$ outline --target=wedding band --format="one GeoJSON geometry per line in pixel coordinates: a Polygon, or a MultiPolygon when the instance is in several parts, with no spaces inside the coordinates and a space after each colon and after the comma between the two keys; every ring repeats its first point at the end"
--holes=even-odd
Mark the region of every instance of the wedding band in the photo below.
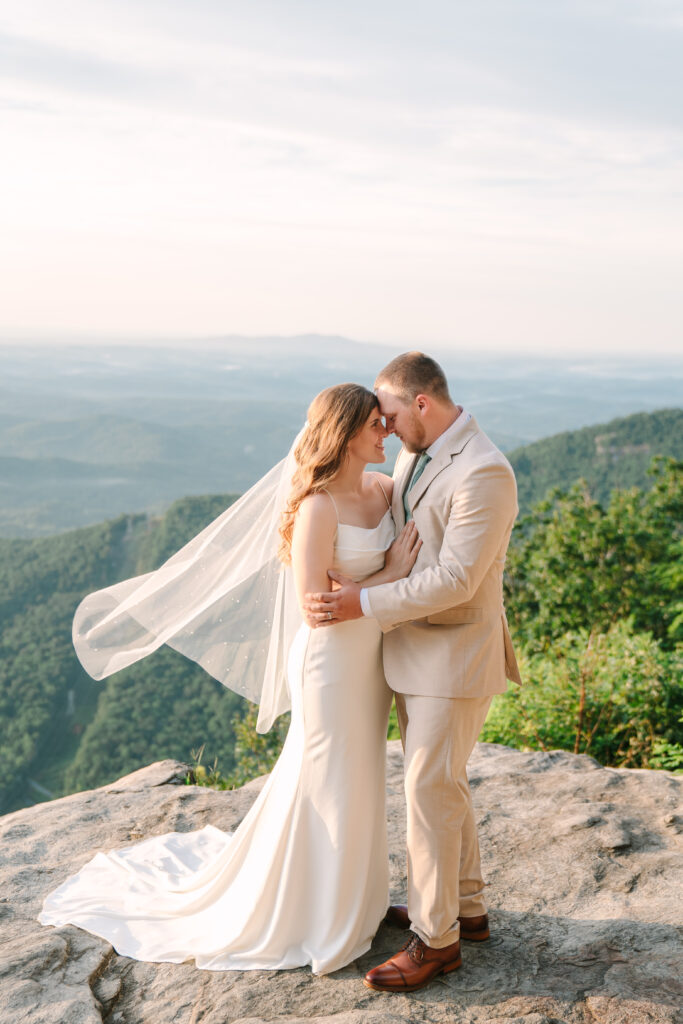
{"type": "Polygon", "coordinates": [[[327,619],[330,620],[332,619],[332,611],[328,611],[327,614],[327,619]]]}

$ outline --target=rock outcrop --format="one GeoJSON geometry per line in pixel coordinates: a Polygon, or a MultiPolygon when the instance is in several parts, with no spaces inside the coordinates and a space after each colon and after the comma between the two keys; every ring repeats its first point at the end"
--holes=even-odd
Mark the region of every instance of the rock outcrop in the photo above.
{"type": "MultiPolygon", "coordinates": [[[[605,769],[589,758],[561,752],[527,753],[480,743],[470,761],[470,776],[480,827],[492,930],[490,942],[463,945],[464,968],[411,995],[393,996],[371,992],[361,985],[362,973],[394,952],[404,940],[401,933],[382,925],[369,955],[331,976],[315,977],[306,969],[283,972],[207,972],[192,965],[144,964],[116,955],[107,943],[75,927],[52,929],[36,923],[43,896],[102,849],[117,847],[153,834],[194,829],[209,823],[230,831],[240,822],[263,784],[259,779],[232,793],[181,784],[186,768],[177,762],[159,762],[103,788],[66,797],[0,818],[0,1016],[2,1024],[247,1024],[414,1024],[446,1021],[473,1024],[673,1024],[683,1001],[681,946],[676,926],[681,917],[681,779],[665,772],[605,769]]],[[[393,899],[405,896],[404,822],[401,745],[392,742],[388,751],[389,819],[393,899]]]]}

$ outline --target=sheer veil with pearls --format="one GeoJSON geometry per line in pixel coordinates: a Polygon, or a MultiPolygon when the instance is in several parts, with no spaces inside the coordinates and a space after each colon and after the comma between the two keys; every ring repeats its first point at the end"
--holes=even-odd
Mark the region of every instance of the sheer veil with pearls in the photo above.
{"type": "Polygon", "coordinates": [[[73,643],[81,664],[94,679],[102,679],[142,659],[165,644],[194,661],[225,686],[259,705],[257,731],[268,732],[276,718],[291,707],[286,677],[288,649],[302,620],[296,597],[291,567],[284,566],[277,557],[280,520],[289,494],[296,463],[293,453],[304,431],[300,431],[287,456],[233,504],[158,569],[87,595],[76,609],[73,626],[73,643]]]}

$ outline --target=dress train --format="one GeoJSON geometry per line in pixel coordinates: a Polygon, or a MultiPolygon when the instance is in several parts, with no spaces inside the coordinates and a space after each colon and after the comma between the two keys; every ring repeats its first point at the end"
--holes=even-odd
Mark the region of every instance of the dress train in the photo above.
{"type": "MultiPolygon", "coordinates": [[[[289,652],[288,675],[292,701],[292,722],[283,750],[261,793],[236,831],[230,835],[210,824],[195,832],[158,835],[118,850],[100,853],[46,897],[39,921],[46,925],[75,924],[110,942],[118,953],[143,961],[180,963],[193,958],[199,968],[210,970],[285,969],[310,964],[314,973],[329,973],[366,952],[389,904],[385,801],[386,730],[391,697],[382,669],[380,628],[374,619],[364,618],[325,629],[300,628],[289,652]]],[[[373,530],[339,524],[334,567],[360,580],[382,566],[385,552],[395,533],[389,512],[373,530]]]]}

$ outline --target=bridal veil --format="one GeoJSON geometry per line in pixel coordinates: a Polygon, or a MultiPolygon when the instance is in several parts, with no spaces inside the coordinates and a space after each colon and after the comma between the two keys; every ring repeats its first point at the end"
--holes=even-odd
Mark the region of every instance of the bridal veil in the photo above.
{"type": "Polygon", "coordinates": [[[140,660],[166,644],[197,663],[227,687],[259,705],[257,731],[267,732],[277,717],[291,707],[286,678],[287,653],[301,621],[291,568],[284,567],[277,557],[280,519],[288,497],[295,466],[294,452],[303,430],[284,458],[239,499],[155,571],[119,583],[86,596],[76,610],[73,627],[73,644],[84,669],[98,681],[140,660]]]}

